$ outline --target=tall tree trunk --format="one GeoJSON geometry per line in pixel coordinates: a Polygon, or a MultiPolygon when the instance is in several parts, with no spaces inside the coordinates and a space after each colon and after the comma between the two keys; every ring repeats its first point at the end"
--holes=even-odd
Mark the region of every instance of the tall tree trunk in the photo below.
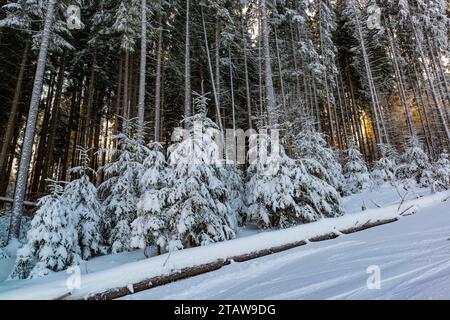
{"type": "Polygon", "coordinates": [[[15,89],[11,107],[4,137],[0,154],[0,175],[3,175],[7,165],[7,159],[8,151],[11,145],[11,140],[14,134],[14,129],[16,121],[21,89],[24,76],[26,62],[27,60],[29,48],[29,42],[27,41],[24,48],[23,52],[18,76],[15,89]]]}
{"type": "Polygon", "coordinates": [[[418,38],[417,30],[416,29],[415,23],[412,19],[411,22],[416,41],[417,49],[422,61],[422,68],[425,73],[425,75],[429,84],[430,90],[440,119],[447,139],[447,144],[450,143],[450,130],[447,119],[442,106],[435,89],[431,81],[431,75],[426,62],[427,60],[424,54],[422,46],[418,38]]]}
{"type": "Polygon", "coordinates": [[[124,71],[124,75],[123,96],[123,107],[122,113],[123,111],[123,116],[126,120],[126,127],[122,129],[124,129],[127,134],[129,131],[129,125],[128,120],[130,119],[129,100],[129,88],[130,90],[129,81],[129,64],[130,66],[129,52],[127,49],[124,54],[125,54],[124,71]]]}
{"type": "Polygon", "coordinates": [[[327,105],[329,118],[329,125],[331,141],[331,145],[334,147],[336,146],[335,135],[333,123],[333,108],[330,97],[330,92],[328,82],[328,76],[326,59],[326,55],[323,37],[322,14],[322,5],[320,5],[319,14],[319,31],[320,43],[322,58],[322,63],[324,67],[323,82],[324,80],[325,93],[326,97],[325,97],[327,105]]]}
{"type": "Polygon", "coordinates": [[[63,86],[64,80],[66,53],[64,52],[60,60],[60,66],[58,75],[54,102],[52,110],[52,116],[50,126],[50,130],[46,149],[47,151],[44,164],[42,171],[42,178],[40,183],[39,192],[44,192],[46,184],[46,179],[51,177],[51,171],[50,169],[53,164],[54,156],[54,151],[55,141],[59,120],[60,112],[59,112],[63,86]]]}
{"type": "Polygon", "coordinates": [[[229,70],[230,74],[231,99],[232,111],[233,133],[233,141],[232,145],[233,151],[233,160],[235,165],[237,165],[237,152],[236,127],[236,121],[235,104],[234,85],[233,66],[231,52],[231,47],[229,47],[229,62],[230,66],[229,70]]]}
{"type": "Polygon", "coordinates": [[[68,163],[70,147],[71,147],[71,138],[73,129],[73,125],[76,113],[76,109],[79,108],[77,100],[77,89],[75,86],[73,89],[72,96],[70,112],[68,127],[66,138],[63,158],[62,161],[62,166],[60,175],[59,180],[62,181],[66,181],[67,177],[68,163]]]}
{"type": "Polygon", "coordinates": [[[43,33],[34,82],[32,94],[32,98],[30,102],[29,112],[23,145],[22,153],[17,177],[13,208],[8,238],[11,239],[18,239],[20,234],[20,230],[23,207],[27,186],[29,165],[31,160],[32,150],[34,139],[38,110],[42,89],[48,50],[52,26],[54,11],[56,0],[48,0],[47,9],[45,20],[43,33]]]}
{"type": "Polygon", "coordinates": [[[399,90],[401,100],[404,108],[407,121],[408,128],[412,137],[416,134],[412,116],[408,106],[405,87],[404,86],[402,74],[399,66],[397,57],[398,55],[394,41],[391,28],[392,24],[392,19],[390,15],[388,18],[389,25],[386,26],[387,33],[393,64],[399,90]]]}
{"type": "MultiPolygon", "coordinates": [[[[218,17],[216,18],[215,37],[215,79],[216,81],[217,107],[218,110],[220,115],[221,107],[221,84],[220,63],[220,44],[221,38],[220,40],[221,35],[220,24],[220,18],[218,17]]],[[[208,43],[204,45],[208,46],[208,43]]],[[[216,120],[219,122],[219,119],[216,120]]]]}
{"type": "Polygon", "coordinates": [[[247,40],[247,36],[245,32],[244,14],[242,13],[241,23],[242,31],[243,46],[244,64],[245,81],[246,91],[247,113],[248,123],[249,129],[253,129],[252,119],[251,98],[250,89],[249,78],[247,48],[248,47],[247,40]]]}
{"type": "MultiPolygon", "coordinates": [[[[184,113],[184,118],[186,119],[190,116],[191,112],[191,77],[190,54],[190,0],[186,0],[186,19],[185,42],[185,90],[184,113]]],[[[185,121],[185,127],[187,124],[185,121]]]]}
{"type": "Polygon", "coordinates": [[[283,71],[280,53],[280,51],[278,43],[278,37],[276,28],[274,28],[275,39],[276,47],[276,52],[278,65],[280,82],[280,86],[282,98],[283,106],[283,110],[286,110],[286,101],[285,88],[283,76],[283,71]]]}
{"type": "Polygon", "coordinates": [[[158,41],[157,47],[156,68],[156,73],[155,96],[155,112],[154,135],[154,141],[159,142],[161,138],[161,81],[162,59],[162,53],[163,49],[162,44],[163,37],[162,20],[160,16],[159,20],[158,41]]]}
{"type": "MultiPolygon", "coordinates": [[[[205,20],[203,10],[203,6],[201,6],[202,23],[203,27],[204,39],[207,56],[209,71],[211,79],[211,83],[216,107],[216,114],[218,125],[222,135],[222,138],[224,138],[224,132],[222,123],[222,119],[220,111],[220,106],[219,97],[216,86],[216,82],[215,82],[213,69],[211,56],[210,53],[208,40],[205,20]]],[[[224,139],[221,141],[225,141],[224,139]]]]}
{"type": "Polygon", "coordinates": [[[267,108],[269,120],[269,125],[272,127],[277,124],[276,113],[276,104],[275,93],[273,83],[273,75],[271,63],[270,47],[270,43],[269,39],[270,33],[268,22],[266,0],[260,0],[260,10],[262,27],[263,45],[264,56],[265,78],[266,99],[267,103],[267,108]]]}
{"type": "Polygon", "coordinates": [[[359,39],[358,39],[361,46],[361,49],[365,66],[368,84],[370,91],[372,103],[372,110],[373,112],[376,131],[376,135],[377,143],[383,143],[382,131],[381,129],[379,115],[379,110],[378,112],[379,107],[377,95],[375,86],[373,82],[372,72],[366,48],[364,36],[362,31],[362,27],[358,16],[358,12],[355,6],[353,6],[353,10],[355,14],[355,19],[356,27],[359,39]]]}
{"type": "Polygon", "coordinates": [[[121,111],[122,105],[122,95],[123,65],[123,53],[120,54],[119,67],[118,80],[117,89],[115,113],[116,119],[114,127],[114,135],[116,135],[121,129],[121,125],[120,116],[122,115],[121,111]]]}
{"type": "Polygon", "coordinates": [[[146,0],[142,0],[141,3],[141,54],[140,69],[139,88],[138,111],[138,140],[144,141],[145,111],[146,80],[146,72],[147,50],[147,16],[146,18],[147,5],[146,0]]]}

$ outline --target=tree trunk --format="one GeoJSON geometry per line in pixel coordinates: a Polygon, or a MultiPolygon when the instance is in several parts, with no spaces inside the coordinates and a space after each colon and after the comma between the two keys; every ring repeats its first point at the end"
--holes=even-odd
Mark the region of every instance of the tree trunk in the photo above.
{"type": "Polygon", "coordinates": [[[11,140],[14,134],[14,129],[17,117],[17,113],[19,102],[23,79],[24,77],[25,67],[28,55],[29,47],[29,42],[27,41],[24,48],[20,65],[19,74],[17,80],[11,107],[4,137],[0,154],[0,175],[2,175],[6,169],[8,156],[8,152],[11,145],[11,140]]]}
{"type": "Polygon", "coordinates": [[[245,32],[245,27],[243,13],[242,14],[242,22],[241,20],[242,28],[243,47],[244,63],[245,80],[246,90],[247,114],[248,119],[248,123],[249,129],[253,128],[252,120],[251,99],[249,80],[248,62],[247,49],[247,38],[245,32]]]}
{"type": "Polygon", "coordinates": [[[39,103],[42,91],[45,68],[51,32],[55,5],[56,0],[48,0],[47,9],[42,39],[32,93],[32,98],[30,102],[29,112],[23,145],[22,153],[17,177],[13,208],[8,238],[11,239],[18,239],[20,234],[20,230],[23,207],[27,186],[29,165],[31,160],[32,150],[34,139],[39,103]]]}
{"type": "Polygon", "coordinates": [[[64,81],[65,63],[65,59],[66,53],[64,52],[60,60],[60,65],[57,82],[55,94],[55,98],[52,110],[52,114],[50,126],[50,130],[48,138],[48,142],[46,148],[47,152],[46,153],[44,165],[42,171],[42,177],[40,183],[39,192],[42,193],[44,192],[46,184],[46,179],[52,176],[50,169],[53,164],[54,156],[54,151],[55,141],[59,120],[59,107],[61,100],[63,85],[64,81]]]}
{"type": "Polygon", "coordinates": [[[154,140],[155,142],[159,142],[161,138],[161,81],[162,59],[162,48],[163,50],[162,44],[163,36],[162,38],[163,33],[162,28],[162,19],[160,16],[159,21],[160,23],[158,33],[158,38],[156,68],[156,73],[155,96],[155,107],[154,140]]]}
{"type": "MultiPolygon", "coordinates": [[[[190,116],[191,112],[191,78],[190,55],[190,0],[186,0],[186,19],[185,42],[185,90],[184,113],[184,118],[186,119],[190,116]]],[[[185,121],[185,128],[187,124],[185,121]]]]}
{"type": "Polygon", "coordinates": [[[139,88],[138,111],[138,140],[142,142],[144,141],[145,113],[145,106],[146,84],[146,73],[147,39],[147,16],[146,18],[147,5],[146,0],[142,0],[141,5],[141,54],[140,69],[139,88]]]}
{"type": "Polygon", "coordinates": [[[447,140],[447,145],[450,141],[450,131],[448,123],[443,109],[438,97],[435,89],[431,81],[431,76],[428,67],[426,63],[427,59],[425,58],[421,43],[418,41],[417,34],[416,26],[414,21],[411,21],[411,23],[414,33],[416,41],[417,49],[422,61],[423,70],[425,73],[435,105],[445,133],[447,140]]]}
{"type": "MultiPolygon", "coordinates": [[[[215,82],[214,75],[210,53],[208,40],[206,27],[203,10],[203,5],[201,8],[202,22],[204,35],[204,39],[207,56],[209,71],[211,79],[211,83],[216,107],[216,113],[218,125],[222,135],[222,139],[224,136],[224,132],[222,122],[219,98],[215,82]]],[[[222,141],[224,142],[224,138],[222,141]]]]}
{"type": "Polygon", "coordinates": [[[277,124],[276,113],[276,104],[275,93],[273,83],[273,75],[271,63],[270,49],[270,45],[269,38],[270,32],[268,22],[267,13],[266,0],[260,0],[261,19],[262,25],[263,47],[264,55],[265,77],[266,98],[268,115],[269,119],[269,124],[271,128],[277,124]]]}

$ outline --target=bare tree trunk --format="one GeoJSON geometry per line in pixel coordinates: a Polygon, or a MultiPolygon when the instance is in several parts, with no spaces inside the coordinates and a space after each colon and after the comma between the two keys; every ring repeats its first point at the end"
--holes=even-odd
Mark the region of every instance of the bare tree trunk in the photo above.
{"type": "Polygon", "coordinates": [[[76,112],[76,109],[79,108],[78,102],[77,99],[77,89],[75,86],[73,89],[72,96],[70,112],[68,127],[68,129],[66,137],[66,144],[62,161],[61,175],[60,173],[59,180],[62,181],[66,181],[67,177],[68,162],[70,146],[71,146],[71,139],[73,128],[73,124],[76,112]]]}
{"type": "Polygon", "coordinates": [[[2,175],[6,169],[8,156],[8,151],[11,145],[11,140],[13,137],[19,102],[23,79],[24,77],[25,67],[28,55],[29,47],[29,42],[27,41],[24,48],[23,52],[18,76],[15,89],[11,107],[4,137],[0,154],[0,175],[2,175]]]}
{"type": "Polygon", "coordinates": [[[443,109],[441,103],[438,98],[436,91],[431,81],[431,75],[428,68],[422,47],[420,42],[417,37],[418,37],[416,27],[414,21],[411,21],[411,23],[414,33],[416,41],[417,49],[422,61],[423,70],[425,73],[436,108],[438,112],[439,117],[442,123],[446,135],[447,141],[447,145],[450,141],[450,131],[448,123],[443,109]]]}
{"type": "Polygon", "coordinates": [[[50,131],[49,133],[47,147],[46,146],[47,151],[44,164],[42,171],[42,178],[40,184],[39,191],[42,192],[45,190],[46,180],[47,178],[51,177],[50,169],[53,164],[54,149],[57,130],[59,119],[60,112],[59,111],[59,107],[61,100],[63,85],[64,81],[65,63],[65,58],[66,54],[64,51],[60,61],[60,66],[57,81],[55,94],[55,98],[52,110],[52,116],[50,124],[50,131]]]}
{"type": "Polygon", "coordinates": [[[406,93],[401,72],[398,63],[397,56],[397,52],[393,38],[391,27],[392,23],[391,16],[388,17],[389,25],[386,27],[387,31],[388,41],[389,41],[394,69],[397,80],[397,83],[399,87],[399,91],[402,104],[404,108],[408,126],[411,136],[414,136],[416,134],[414,126],[413,121],[412,115],[408,107],[406,93]]]}
{"type": "Polygon", "coordinates": [[[358,12],[353,5],[353,9],[356,17],[355,19],[357,31],[361,48],[367,76],[368,85],[370,90],[373,110],[374,119],[376,128],[377,143],[383,143],[382,131],[380,126],[380,122],[378,110],[379,107],[376,94],[377,95],[375,87],[373,81],[372,73],[365,44],[364,37],[362,31],[362,27],[358,17],[357,18],[358,12]]]}
{"type": "Polygon", "coordinates": [[[231,48],[229,46],[229,57],[230,71],[229,69],[230,75],[231,99],[232,107],[232,111],[233,131],[233,145],[232,143],[233,151],[233,160],[235,165],[237,165],[237,150],[236,129],[236,123],[235,104],[234,85],[233,68],[231,52],[231,48]]]}
{"type": "Polygon", "coordinates": [[[242,28],[243,47],[244,61],[245,82],[246,88],[246,95],[247,109],[247,113],[249,129],[253,129],[252,118],[251,102],[250,89],[249,80],[248,63],[247,48],[248,46],[247,41],[247,37],[244,31],[245,30],[245,26],[243,14],[242,12],[242,22],[241,20],[242,28]]]}
{"type": "Polygon", "coordinates": [[[276,102],[274,89],[273,82],[273,75],[271,63],[270,48],[269,36],[270,32],[268,23],[267,18],[267,13],[266,0],[260,0],[260,9],[262,26],[263,46],[264,55],[265,77],[266,98],[267,104],[267,108],[269,121],[269,125],[272,127],[277,124],[276,113],[276,102]]]}
{"type": "Polygon", "coordinates": [[[117,92],[116,99],[115,103],[116,103],[115,111],[116,115],[116,119],[114,129],[114,134],[117,134],[119,131],[120,125],[119,127],[120,121],[119,116],[121,115],[122,99],[122,90],[123,70],[123,54],[120,54],[118,81],[117,88],[117,92]]]}
{"type": "MultiPolygon", "coordinates": [[[[439,57],[438,51],[438,47],[437,46],[430,43],[430,47],[436,51],[436,53],[432,55],[435,58],[437,67],[439,71],[440,75],[442,79],[442,84],[445,94],[444,98],[447,102],[447,107],[450,108],[450,86],[448,83],[448,81],[446,73],[443,68],[442,64],[442,60],[439,57]]],[[[449,112],[447,112],[447,116],[449,116],[449,112]]],[[[429,37],[428,40],[430,42],[429,37]]]]}
{"type": "Polygon", "coordinates": [[[220,110],[220,104],[217,90],[215,82],[214,75],[210,53],[208,40],[206,27],[203,10],[203,6],[201,6],[202,24],[203,25],[204,39],[207,56],[209,70],[213,92],[216,108],[216,113],[218,125],[220,130],[222,134],[222,139],[224,136],[224,132],[222,124],[222,120],[220,110]]]}
{"type": "Polygon", "coordinates": [[[324,67],[324,74],[323,78],[325,90],[326,100],[328,110],[329,120],[329,124],[331,140],[331,144],[333,147],[336,146],[335,135],[333,123],[333,108],[330,97],[330,92],[328,82],[328,76],[326,60],[326,56],[323,38],[322,14],[322,6],[320,6],[319,13],[319,30],[320,44],[322,56],[322,63],[324,67]]]}
{"type": "Polygon", "coordinates": [[[261,36],[262,30],[261,21],[262,20],[258,19],[258,69],[259,91],[259,110],[260,114],[261,122],[264,126],[265,121],[264,112],[264,101],[263,86],[263,82],[262,51],[262,45],[261,36]]]}
{"type": "Polygon", "coordinates": [[[278,38],[276,28],[274,28],[275,38],[276,46],[276,50],[278,65],[280,82],[281,94],[282,95],[283,109],[286,110],[286,102],[285,89],[283,77],[283,72],[281,60],[280,51],[278,43],[278,38]]]}
{"type": "MultiPolygon", "coordinates": [[[[130,118],[129,101],[129,70],[130,59],[129,58],[129,51],[127,50],[125,51],[124,74],[123,96],[123,117],[127,120],[131,119],[130,118]]],[[[127,133],[129,133],[129,127],[128,129],[129,124],[125,125],[128,126],[122,129],[127,133]]]]}
{"type": "MultiPolygon", "coordinates": [[[[220,30],[220,18],[218,17],[216,18],[215,39],[215,78],[216,82],[217,106],[220,115],[221,105],[221,85],[220,64],[220,35],[221,37],[220,30]]],[[[208,46],[208,43],[204,45],[208,46]]]]}
{"type": "Polygon", "coordinates": [[[48,50],[52,26],[54,11],[56,0],[48,0],[47,8],[42,39],[34,82],[32,96],[30,103],[29,112],[23,145],[22,153],[17,177],[16,188],[14,198],[13,210],[8,238],[11,239],[18,239],[20,234],[20,230],[23,206],[27,187],[28,176],[28,172],[32,153],[38,110],[42,89],[48,50]]]}
{"type": "Polygon", "coordinates": [[[160,23],[158,33],[158,38],[156,68],[156,73],[155,96],[155,121],[154,138],[155,142],[159,142],[161,138],[161,81],[162,59],[162,39],[163,41],[162,20],[160,16],[159,21],[160,23]]]}
{"type": "Polygon", "coordinates": [[[301,93],[299,75],[299,71],[297,59],[296,44],[296,42],[294,38],[294,33],[291,22],[290,24],[289,22],[289,26],[291,38],[291,46],[293,58],[295,75],[296,83],[296,98],[299,99],[301,98],[301,93]]]}
{"type": "MultiPolygon", "coordinates": [[[[184,117],[185,119],[189,117],[191,113],[191,79],[190,56],[190,0],[186,0],[186,20],[185,43],[185,90],[184,113],[184,117]]],[[[185,125],[186,127],[186,122],[185,125]]]]}
{"type": "Polygon", "coordinates": [[[146,72],[147,50],[147,17],[146,13],[147,9],[147,4],[146,0],[142,0],[141,3],[141,56],[140,67],[139,88],[138,111],[138,140],[142,142],[144,141],[145,113],[145,106],[146,84],[146,72]]]}

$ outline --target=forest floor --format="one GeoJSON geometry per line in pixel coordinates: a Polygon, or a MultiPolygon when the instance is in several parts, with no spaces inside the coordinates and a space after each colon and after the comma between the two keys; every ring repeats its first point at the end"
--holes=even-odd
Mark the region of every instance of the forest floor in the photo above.
{"type": "MultiPolygon", "coordinates": [[[[398,206],[404,197],[403,209],[415,205],[417,214],[400,218],[399,222],[348,235],[342,235],[334,240],[320,242],[242,263],[233,263],[216,271],[124,297],[126,299],[354,299],[414,299],[418,298],[450,299],[450,205],[450,201],[442,202],[450,192],[431,195],[428,189],[417,189],[406,194],[404,190],[398,192],[390,185],[345,198],[343,204],[348,214],[344,217],[278,231],[260,232],[251,227],[240,230],[238,239],[205,247],[189,249],[167,255],[145,259],[142,251],[99,257],[81,265],[81,289],[74,292],[73,298],[81,298],[91,293],[126,285],[163,273],[179,269],[183,267],[216,259],[222,254],[235,255],[262,248],[270,243],[298,240],[299,234],[310,236],[330,230],[331,225],[349,226],[360,220],[398,216],[398,206]],[[366,270],[372,266],[379,267],[381,274],[381,289],[369,290],[365,284],[370,276],[366,270]]],[[[14,263],[13,258],[0,260],[0,299],[55,299],[67,293],[66,281],[71,275],[65,272],[56,273],[41,279],[5,281],[14,263]]]]}

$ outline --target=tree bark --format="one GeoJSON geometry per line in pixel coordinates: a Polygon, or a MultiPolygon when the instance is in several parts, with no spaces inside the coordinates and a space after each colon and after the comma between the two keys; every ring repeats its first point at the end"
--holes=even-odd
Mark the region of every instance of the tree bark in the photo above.
{"type": "Polygon", "coordinates": [[[270,127],[274,127],[277,123],[276,114],[276,104],[275,93],[273,83],[273,75],[271,63],[270,48],[270,43],[269,38],[270,32],[268,23],[267,19],[267,13],[266,0],[260,0],[260,9],[262,26],[263,46],[264,56],[265,78],[266,97],[269,122],[270,127]]]}
{"type": "Polygon", "coordinates": [[[162,23],[162,19],[160,16],[159,20],[158,41],[157,47],[156,70],[155,98],[155,108],[154,141],[159,142],[161,138],[161,80],[162,58],[162,51],[163,47],[162,44],[163,38],[162,23]]]}
{"type": "Polygon", "coordinates": [[[23,52],[18,76],[15,89],[11,107],[4,137],[0,154],[0,175],[2,175],[6,169],[8,156],[8,152],[11,145],[11,140],[14,134],[14,129],[16,120],[21,90],[25,71],[25,67],[28,55],[29,49],[29,42],[27,41],[24,48],[23,52]]]}
{"type": "MultiPolygon", "coordinates": [[[[190,116],[191,112],[191,78],[190,55],[190,0],[186,0],[186,19],[185,42],[185,90],[184,113],[184,118],[186,119],[190,116]]],[[[187,124],[185,121],[185,128],[187,124]]]]}
{"type": "Polygon", "coordinates": [[[20,230],[23,207],[27,186],[29,165],[31,160],[32,150],[34,139],[39,103],[42,91],[45,68],[53,20],[54,11],[56,0],[48,0],[47,8],[42,39],[32,94],[32,98],[30,102],[29,112],[25,134],[22,153],[17,178],[12,217],[8,236],[9,240],[18,239],[20,234],[20,230]]]}
{"type": "Polygon", "coordinates": [[[142,142],[144,141],[145,119],[145,106],[146,84],[146,72],[147,50],[147,15],[146,17],[147,5],[146,0],[142,0],[141,3],[141,54],[140,69],[139,88],[138,111],[138,140],[142,142]]]}

